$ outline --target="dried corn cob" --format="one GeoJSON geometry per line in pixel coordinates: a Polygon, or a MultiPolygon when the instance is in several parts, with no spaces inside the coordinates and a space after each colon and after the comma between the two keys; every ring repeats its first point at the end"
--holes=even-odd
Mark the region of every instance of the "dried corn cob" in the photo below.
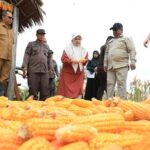
{"type": "Polygon", "coordinates": [[[109,112],[109,108],[103,105],[97,105],[99,106],[95,106],[99,113],[101,112],[104,113],[108,113],[109,112]]]}
{"type": "Polygon", "coordinates": [[[150,139],[149,141],[150,137],[150,134],[149,136],[145,136],[145,138],[140,142],[136,144],[130,146],[129,149],[130,150],[140,150],[138,149],[143,150],[149,150],[150,148],[150,139]]]}
{"type": "Polygon", "coordinates": [[[0,100],[1,102],[4,101],[8,101],[8,98],[4,96],[0,96],[0,100]]]}
{"type": "Polygon", "coordinates": [[[45,138],[49,140],[53,140],[54,139],[55,131],[59,128],[65,125],[64,124],[64,123],[60,121],[51,119],[49,118],[50,119],[40,118],[33,118],[28,120],[25,122],[25,126],[26,125],[30,135],[30,137],[40,136],[45,138]]]}
{"type": "Polygon", "coordinates": [[[12,129],[6,128],[0,128],[0,150],[16,150],[25,140],[18,136],[18,135],[17,131],[13,131],[12,129]]]}
{"type": "Polygon", "coordinates": [[[17,150],[53,150],[53,148],[49,141],[48,141],[45,139],[41,137],[34,137],[36,138],[32,138],[27,141],[20,146],[17,150]]]}
{"type": "Polygon", "coordinates": [[[108,112],[113,113],[117,113],[123,115],[124,115],[124,110],[123,112],[122,108],[118,107],[108,107],[108,112]]]}
{"type": "Polygon", "coordinates": [[[44,116],[44,112],[43,114],[42,111],[38,109],[35,108],[31,109],[25,110],[22,108],[18,106],[14,107],[9,108],[11,107],[6,108],[2,108],[0,112],[0,117],[3,119],[8,120],[23,121],[27,119],[29,119],[35,117],[39,118],[44,116]]]}
{"type": "Polygon", "coordinates": [[[20,120],[23,115],[25,112],[22,108],[18,107],[9,107],[7,108],[2,108],[0,112],[0,116],[2,119],[9,120],[20,120]]]}
{"type": "Polygon", "coordinates": [[[54,102],[58,101],[62,101],[64,97],[60,95],[55,95],[57,96],[51,97],[46,99],[45,102],[52,101],[56,101],[54,102]]]}
{"type": "Polygon", "coordinates": [[[73,104],[67,109],[70,111],[76,114],[77,115],[89,115],[93,114],[92,111],[87,108],[82,108],[77,106],[73,104]]]}
{"type": "Polygon", "coordinates": [[[60,108],[62,109],[58,108],[60,109],[57,108],[57,109],[49,111],[48,114],[50,115],[54,113],[55,113],[56,117],[61,116],[67,116],[65,117],[70,116],[75,116],[75,113],[72,112],[66,109],[60,108]]]}
{"type": "Polygon", "coordinates": [[[134,114],[137,119],[150,119],[150,105],[148,104],[141,103],[130,101],[122,101],[117,105],[120,107],[125,111],[130,110],[132,110],[134,114]]]}
{"type": "Polygon", "coordinates": [[[100,111],[98,107],[100,106],[94,106],[92,107],[88,107],[89,110],[92,111],[92,114],[96,114],[104,111],[101,110],[100,111]]]}
{"type": "Polygon", "coordinates": [[[99,132],[103,131],[106,132],[104,131],[113,132],[118,132],[124,129],[124,122],[125,124],[124,117],[122,115],[114,113],[100,113],[98,114],[86,116],[75,117],[75,119],[73,121],[74,124],[88,124],[96,128],[99,132]]]}
{"type": "Polygon", "coordinates": [[[135,116],[133,111],[131,110],[127,110],[127,111],[123,113],[125,114],[123,114],[126,121],[131,121],[135,120],[135,116]]]}
{"type": "Polygon", "coordinates": [[[40,108],[41,112],[45,113],[43,115],[44,118],[51,118],[55,119],[59,117],[63,117],[67,119],[68,121],[67,117],[75,116],[75,113],[72,112],[64,108],[53,106],[55,107],[44,106],[41,110],[40,108]]]}
{"type": "Polygon", "coordinates": [[[143,103],[150,104],[150,96],[148,99],[141,101],[143,103]]]}
{"type": "Polygon", "coordinates": [[[105,147],[98,149],[101,150],[130,150],[128,149],[122,149],[119,145],[115,144],[110,144],[106,146],[103,146],[105,147]]]}
{"type": "Polygon", "coordinates": [[[65,124],[69,124],[74,120],[74,116],[69,116],[71,115],[67,116],[57,116],[55,119],[60,121],[64,123],[65,124]]]}
{"type": "Polygon", "coordinates": [[[85,142],[83,142],[79,141],[81,142],[76,142],[69,144],[66,145],[58,149],[61,150],[90,150],[87,143],[85,142]]]}
{"type": "Polygon", "coordinates": [[[4,142],[0,143],[0,150],[19,150],[17,149],[21,146],[20,145],[13,143],[9,143],[9,141],[6,142],[2,143],[4,142]]]}
{"type": "Polygon", "coordinates": [[[4,99],[5,100],[1,99],[1,96],[0,98],[0,108],[7,107],[9,103],[8,101],[4,99]]]}
{"type": "Polygon", "coordinates": [[[68,108],[71,104],[72,100],[64,100],[63,98],[63,101],[59,101],[54,104],[58,107],[68,108]]]}
{"type": "Polygon", "coordinates": [[[61,142],[66,142],[64,143],[68,142],[67,143],[79,141],[87,141],[94,137],[97,133],[97,130],[93,127],[92,127],[89,125],[67,125],[67,126],[60,128],[57,130],[55,135],[56,139],[60,141],[61,142]]]}
{"type": "Polygon", "coordinates": [[[91,101],[80,99],[75,99],[72,101],[72,105],[73,104],[80,107],[85,108],[94,106],[93,105],[93,103],[91,101]]]}
{"type": "Polygon", "coordinates": [[[134,133],[127,132],[125,133],[120,134],[106,133],[100,133],[91,140],[90,139],[89,144],[90,150],[96,150],[111,144],[115,144],[119,146],[124,147],[130,146],[137,143],[141,142],[143,140],[144,136],[134,133]]]}
{"type": "Polygon", "coordinates": [[[138,121],[126,121],[125,124],[125,129],[134,131],[140,133],[146,133],[144,132],[150,133],[150,121],[142,120],[138,121]]]}
{"type": "Polygon", "coordinates": [[[97,106],[98,105],[103,105],[103,101],[101,101],[95,98],[93,98],[91,99],[93,104],[97,106]]]}

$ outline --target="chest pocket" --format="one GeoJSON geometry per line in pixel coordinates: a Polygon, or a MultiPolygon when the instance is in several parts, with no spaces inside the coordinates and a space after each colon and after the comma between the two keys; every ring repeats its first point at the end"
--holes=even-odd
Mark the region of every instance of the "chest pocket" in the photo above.
{"type": "Polygon", "coordinates": [[[2,28],[0,32],[0,36],[7,36],[8,34],[5,28],[2,28]]]}
{"type": "Polygon", "coordinates": [[[34,55],[38,55],[39,53],[39,48],[36,46],[32,46],[31,55],[33,56],[34,55]]]}
{"type": "Polygon", "coordinates": [[[8,40],[8,35],[3,32],[4,33],[0,33],[0,40],[3,41],[8,41],[7,38],[8,40]]]}
{"type": "Polygon", "coordinates": [[[43,50],[44,55],[47,56],[48,56],[48,51],[47,50],[43,50]]]}
{"type": "Polygon", "coordinates": [[[43,54],[48,57],[49,55],[49,50],[47,46],[45,45],[43,45],[43,54]]]}
{"type": "Polygon", "coordinates": [[[125,39],[119,39],[115,42],[118,42],[115,44],[119,46],[117,47],[120,49],[127,49],[127,47],[125,39]]]}

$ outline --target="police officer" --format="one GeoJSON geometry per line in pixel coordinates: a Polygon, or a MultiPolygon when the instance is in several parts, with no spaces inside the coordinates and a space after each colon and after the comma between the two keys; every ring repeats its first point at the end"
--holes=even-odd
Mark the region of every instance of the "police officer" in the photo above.
{"type": "Polygon", "coordinates": [[[25,78],[27,74],[27,76],[29,88],[29,93],[30,97],[32,94],[34,97],[34,99],[38,99],[38,92],[40,95],[40,100],[45,100],[48,96],[49,98],[49,74],[48,72],[50,68],[50,63],[49,63],[51,55],[49,46],[45,42],[45,34],[46,34],[44,29],[38,29],[36,32],[37,39],[35,40],[37,41],[29,42],[28,44],[25,51],[22,68],[23,68],[23,77],[25,78]]]}

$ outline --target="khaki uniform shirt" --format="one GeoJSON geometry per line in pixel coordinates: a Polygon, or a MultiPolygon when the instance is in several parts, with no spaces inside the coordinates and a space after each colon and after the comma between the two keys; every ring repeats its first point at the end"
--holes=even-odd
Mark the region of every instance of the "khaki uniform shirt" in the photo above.
{"type": "Polygon", "coordinates": [[[47,73],[50,68],[50,62],[49,64],[50,56],[50,50],[49,46],[45,43],[40,43],[37,41],[32,41],[34,42],[29,42],[29,43],[26,48],[24,56],[23,63],[22,67],[25,68],[27,68],[28,73],[47,73]]]}
{"type": "Polygon", "coordinates": [[[14,35],[13,30],[7,27],[4,23],[0,22],[0,59],[12,60],[12,48],[14,40],[14,35]]]}
{"type": "Polygon", "coordinates": [[[115,69],[124,67],[129,65],[129,63],[131,64],[135,64],[136,60],[135,55],[136,57],[136,52],[134,44],[131,38],[122,36],[118,37],[120,38],[114,38],[108,42],[107,46],[106,47],[104,62],[104,66],[108,68],[108,70],[111,69],[115,69]]]}

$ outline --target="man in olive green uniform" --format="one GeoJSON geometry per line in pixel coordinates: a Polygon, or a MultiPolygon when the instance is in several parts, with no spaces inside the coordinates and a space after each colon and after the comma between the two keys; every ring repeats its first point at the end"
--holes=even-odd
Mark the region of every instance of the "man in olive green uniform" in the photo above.
{"type": "Polygon", "coordinates": [[[131,38],[123,36],[123,25],[120,23],[116,23],[109,29],[114,31],[113,32],[114,38],[108,42],[105,53],[104,64],[105,71],[107,71],[107,94],[108,98],[112,98],[114,94],[114,89],[117,82],[117,96],[118,96],[123,99],[126,99],[126,84],[127,76],[129,68],[131,68],[131,70],[134,70],[136,68],[135,64],[136,60],[135,55],[136,57],[136,52],[134,44],[131,38]]]}
{"type": "Polygon", "coordinates": [[[14,38],[14,36],[13,31],[11,27],[13,19],[12,17],[12,13],[8,11],[4,11],[2,14],[2,21],[0,23],[0,96],[4,95],[4,91],[6,87],[7,83],[7,79],[9,78],[11,68],[12,60],[12,49],[14,38]]]}
{"type": "Polygon", "coordinates": [[[36,41],[30,42],[29,43],[26,48],[23,61],[23,66],[22,64],[23,70],[23,74],[24,78],[25,78],[27,74],[29,89],[29,95],[33,95],[34,97],[34,99],[38,99],[38,91],[40,94],[40,100],[45,100],[48,96],[49,98],[49,74],[48,72],[50,68],[50,62],[49,64],[50,58],[50,50],[49,46],[45,43],[45,30],[43,29],[38,29],[36,33],[37,39],[36,41]]]}

